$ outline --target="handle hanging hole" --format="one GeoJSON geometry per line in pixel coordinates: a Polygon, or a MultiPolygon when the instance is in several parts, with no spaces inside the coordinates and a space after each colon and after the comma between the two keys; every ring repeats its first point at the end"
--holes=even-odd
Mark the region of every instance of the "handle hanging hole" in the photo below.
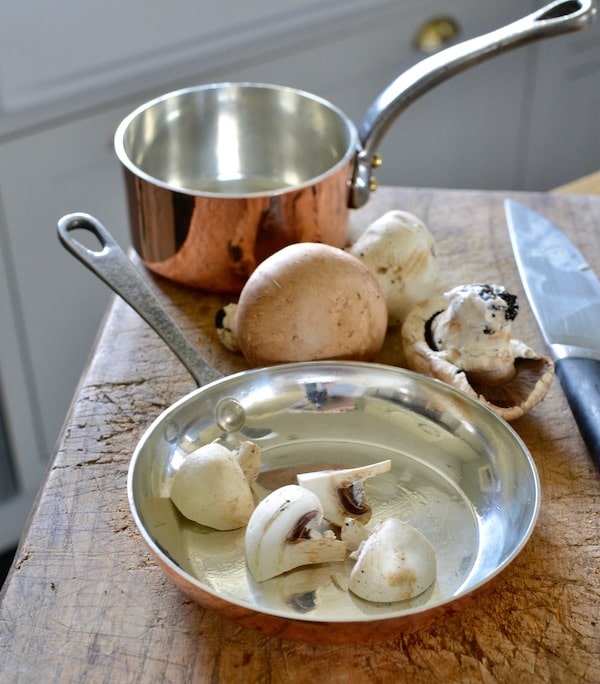
{"type": "Polygon", "coordinates": [[[559,3],[549,8],[547,12],[542,13],[537,20],[540,21],[550,20],[568,16],[577,12],[582,8],[581,2],[577,0],[566,0],[565,2],[559,3]]]}
{"type": "Polygon", "coordinates": [[[105,248],[105,246],[95,232],[91,231],[84,227],[76,227],[70,230],[72,240],[89,251],[98,254],[102,253],[105,248]]]}

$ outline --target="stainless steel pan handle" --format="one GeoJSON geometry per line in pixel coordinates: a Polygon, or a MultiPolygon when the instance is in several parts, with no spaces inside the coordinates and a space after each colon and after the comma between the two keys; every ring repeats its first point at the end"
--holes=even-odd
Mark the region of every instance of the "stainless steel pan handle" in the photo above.
{"type": "Polygon", "coordinates": [[[350,201],[352,207],[357,208],[365,204],[370,194],[372,168],[379,143],[399,114],[418,98],[440,83],[468,68],[505,51],[545,38],[582,29],[589,25],[595,18],[596,6],[594,0],[558,0],[522,18],[503,27],[475,38],[456,44],[422,60],[395,79],[370,105],[359,127],[361,147],[357,157],[350,201]]]}
{"type": "Polygon", "coordinates": [[[200,387],[223,376],[206,362],[162,306],[148,284],[107,229],[93,216],[83,213],[72,213],[61,218],[58,223],[58,236],[65,248],[102,280],[118,295],[138,313],[163,340],[184,365],[200,387]],[[93,235],[101,245],[101,250],[92,250],[81,243],[74,235],[74,231],[85,231],[93,235]]]}

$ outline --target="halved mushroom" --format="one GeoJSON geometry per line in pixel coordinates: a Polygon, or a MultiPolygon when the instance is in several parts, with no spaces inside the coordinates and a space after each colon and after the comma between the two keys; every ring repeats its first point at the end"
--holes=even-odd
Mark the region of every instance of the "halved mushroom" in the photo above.
{"type": "Polygon", "coordinates": [[[364,483],[366,479],[381,473],[388,472],[391,468],[391,461],[388,460],[361,467],[333,470],[319,471],[297,474],[297,484],[315,493],[322,504],[325,518],[330,522],[341,527],[345,524],[345,518],[352,517],[364,523],[370,519],[372,511],[365,494],[364,483]]]}
{"type": "Polygon", "coordinates": [[[511,325],[518,312],[517,298],[500,286],[483,284],[462,285],[418,305],[408,315],[401,329],[401,334],[405,361],[409,368],[437,378],[451,384],[483,402],[507,420],[513,420],[521,416],[543,399],[551,384],[554,373],[554,365],[551,359],[539,354],[519,340],[511,338],[511,325]]]}
{"type": "Polygon", "coordinates": [[[297,567],[335,561],[343,561],[346,555],[346,543],[335,538],[333,531],[320,532],[317,528],[323,517],[323,509],[317,496],[307,489],[291,484],[282,487],[272,492],[257,505],[248,522],[245,538],[246,559],[249,569],[256,581],[260,582],[282,574],[297,567]]]}
{"type": "Polygon", "coordinates": [[[368,537],[350,557],[357,560],[351,571],[348,585],[349,591],[366,600],[377,602],[392,602],[410,599],[420,595],[435,582],[437,568],[435,550],[425,536],[415,528],[397,518],[387,518],[376,523],[368,537]]]}
{"type": "Polygon", "coordinates": [[[255,507],[255,502],[250,483],[256,479],[260,465],[260,447],[252,442],[244,442],[233,452],[216,442],[212,442],[201,447],[188,455],[181,464],[173,478],[170,490],[170,498],[181,513],[187,518],[200,524],[220,530],[232,530],[246,525],[255,507]]]}

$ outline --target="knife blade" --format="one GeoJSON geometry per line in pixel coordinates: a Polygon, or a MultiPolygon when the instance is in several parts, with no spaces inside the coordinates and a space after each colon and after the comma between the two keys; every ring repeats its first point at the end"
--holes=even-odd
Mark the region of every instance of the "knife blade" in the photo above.
{"type": "Polygon", "coordinates": [[[533,312],[555,364],[556,372],[583,438],[596,465],[600,468],[600,282],[587,262],[568,237],[547,219],[531,209],[508,198],[505,202],[505,211],[511,243],[522,282],[533,312]]]}

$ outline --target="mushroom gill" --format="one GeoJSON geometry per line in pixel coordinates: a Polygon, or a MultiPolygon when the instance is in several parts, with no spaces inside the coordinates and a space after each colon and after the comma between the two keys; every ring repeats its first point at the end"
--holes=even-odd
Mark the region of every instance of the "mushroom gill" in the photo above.
{"type": "Polygon", "coordinates": [[[541,401],[549,389],[554,373],[554,364],[550,358],[539,354],[519,340],[512,338],[512,324],[518,312],[518,303],[515,295],[510,294],[501,286],[475,283],[471,285],[462,285],[418,305],[408,315],[402,327],[401,336],[406,363],[409,368],[437,378],[462,390],[486,404],[506,420],[515,420],[541,401]]]}

